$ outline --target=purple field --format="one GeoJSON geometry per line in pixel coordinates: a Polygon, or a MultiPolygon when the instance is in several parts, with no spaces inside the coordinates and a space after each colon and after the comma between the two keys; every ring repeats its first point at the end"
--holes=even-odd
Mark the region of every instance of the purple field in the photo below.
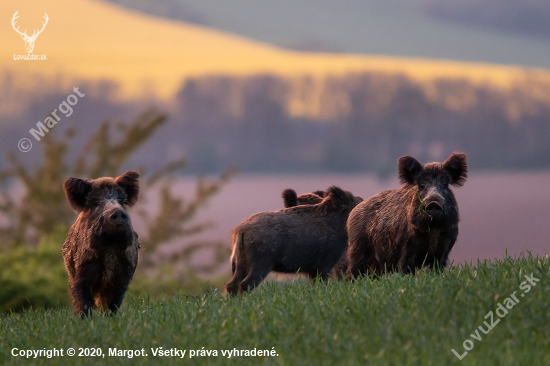
{"type": "MultiPolygon", "coordinates": [[[[461,219],[459,236],[450,257],[456,263],[481,259],[503,258],[506,253],[511,256],[529,252],[542,256],[550,252],[550,173],[502,173],[472,172],[464,187],[454,189],[459,206],[461,219]]],[[[214,197],[200,213],[196,219],[216,222],[215,228],[198,236],[193,239],[212,239],[225,241],[229,247],[229,234],[232,228],[251,215],[258,212],[277,210],[283,207],[281,192],[286,188],[292,188],[301,193],[327,188],[331,185],[337,185],[365,198],[369,197],[385,189],[400,187],[397,179],[379,180],[371,175],[347,175],[325,174],[323,175],[239,175],[233,178],[218,195],[214,197]]],[[[175,188],[185,196],[190,197],[194,189],[195,179],[191,177],[178,180],[175,188]]],[[[202,256],[196,260],[208,260],[202,256]]]]}

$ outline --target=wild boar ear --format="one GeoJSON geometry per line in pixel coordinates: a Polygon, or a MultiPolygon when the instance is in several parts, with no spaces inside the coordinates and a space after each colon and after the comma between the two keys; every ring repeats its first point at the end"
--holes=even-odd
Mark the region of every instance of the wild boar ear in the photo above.
{"type": "Polygon", "coordinates": [[[72,209],[78,213],[84,209],[86,205],[86,201],[88,193],[92,190],[91,183],[84,180],[78,178],[70,177],[64,181],[63,186],[67,199],[72,209]]]}
{"type": "Polygon", "coordinates": [[[326,197],[325,196],[325,192],[321,190],[319,190],[312,192],[312,193],[317,195],[322,198],[326,197]]]}
{"type": "Polygon", "coordinates": [[[443,163],[443,167],[451,176],[451,185],[458,186],[462,186],[465,182],[468,175],[467,155],[463,153],[454,153],[443,163]]]}
{"type": "Polygon", "coordinates": [[[139,193],[139,181],[140,173],[133,171],[127,171],[126,173],[116,178],[115,181],[117,184],[125,190],[127,197],[125,204],[131,207],[137,202],[139,193]]]}
{"type": "Polygon", "coordinates": [[[403,156],[398,159],[398,174],[401,184],[408,184],[415,185],[418,177],[421,172],[423,168],[422,164],[414,158],[410,156],[403,156]]]}
{"type": "Polygon", "coordinates": [[[328,199],[332,200],[336,208],[338,208],[342,206],[347,206],[350,204],[348,195],[341,188],[334,186],[333,186],[328,189],[327,188],[325,200],[328,199]]]}
{"type": "Polygon", "coordinates": [[[283,191],[282,195],[284,203],[284,208],[294,207],[298,205],[298,200],[297,195],[295,191],[291,189],[287,189],[283,191]]]}

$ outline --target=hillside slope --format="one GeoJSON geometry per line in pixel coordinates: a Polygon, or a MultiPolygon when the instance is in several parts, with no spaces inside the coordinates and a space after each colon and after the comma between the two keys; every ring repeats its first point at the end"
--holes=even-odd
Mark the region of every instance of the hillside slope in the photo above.
{"type": "MultiPolygon", "coordinates": [[[[454,0],[344,0],[334,1],[284,0],[273,1],[239,0],[226,1],[212,0],[143,0],[138,3],[148,13],[159,3],[175,3],[199,13],[210,26],[276,45],[307,50],[324,50],[363,54],[384,54],[398,56],[433,58],[550,68],[550,44],[531,35],[536,33],[527,30],[548,29],[548,0],[454,0]],[[492,27],[496,21],[505,27],[492,27]],[[514,32],[510,25],[515,26],[518,32],[514,32]]],[[[130,0],[105,0],[129,3],[130,0]]]]}
{"type": "MultiPolygon", "coordinates": [[[[153,17],[105,3],[88,0],[73,0],[69,2],[59,0],[0,2],[0,17],[5,20],[0,25],[0,70],[45,77],[60,83],[67,83],[74,78],[91,80],[106,79],[120,84],[120,95],[125,97],[150,96],[171,99],[186,77],[213,74],[242,75],[258,73],[269,73],[290,78],[300,75],[309,75],[319,77],[356,71],[379,71],[391,73],[404,73],[415,79],[426,80],[437,78],[466,78],[477,83],[487,82],[502,86],[524,76],[525,70],[521,68],[442,61],[371,56],[315,54],[289,51],[196,25],[184,24],[153,17]],[[14,55],[26,54],[22,38],[13,30],[9,20],[17,10],[20,16],[16,23],[23,29],[31,29],[40,27],[44,13],[49,15],[49,23],[36,42],[34,54],[47,54],[47,61],[14,61],[14,55]]],[[[550,73],[542,70],[530,70],[539,78],[550,80],[550,73]]],[[[31,82],[13,86],[19,88],[34,88],[31,82]]]]}
{"type": "Polygon", "coordinates": [[[204,296],[196,296],[180,293],[163,301],[150,301],[145,293],[137,299],[127,296],[118,315],[111,317],[94,316],[93,321],[80,319],[67,308],[30,310],[19,314],[0,315],[0,327],[7,330],[0,333],[0,361],[14,365],[45,364],[51,365],[104,364],[145,364],[180,365],[188,362],[194,365],[352,365],[548,365],[550,361],[549,312],[548,313],[550,259],[533,257],[490,262],[451,268],[440,274],[433,272],[420,272],[415,276],[389,275],[377,280],[366,278],[351,282],[332,282],[312,285],[298,282],[283,287],[275,283],[266,283],[251,293],[238,298],[226,298],[206,284],[204,296]],[[79,357],[42,357],[33,361],[11,355],[11,349],[51,349],[94,348],[99,357],[87,353],[79,357]],[[173,348],[186,351],[185,360],[175,357],[160,357],[153,355],[161,346],[166,352],[173,348]],[[268,357],[255,355],[234,355],[233,350],[274,350],[268,357]],[[122,350],[144,350],[144,355],[118,356],[108,352],[115,347],[122,350]],[[525,275],[535,284],[530,286],[525,275]],[[232,350],[231,360],[227,355],[228,350],[232,350]],[[463,358],[460,363],[455,353],[463,358]]]}

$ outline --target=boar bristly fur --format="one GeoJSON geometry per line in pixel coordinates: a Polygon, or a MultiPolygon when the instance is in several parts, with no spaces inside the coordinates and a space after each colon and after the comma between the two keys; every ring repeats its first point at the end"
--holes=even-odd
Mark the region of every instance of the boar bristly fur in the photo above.
{"type": "Polygon", "coordinates": [[[63,257],[69,277],[69,292],[75,312],[81,316],[90,315],[93,308],[116,313],[122,302],[137,265],[139,244],[137,235],[134,231],[126,208],[132,206],[137,202],[139,191],[139,172],[130,171],[116,178],[105,177],[93,180],[84,180],[77,178],[68,178],[63,186],[70,205],[79,215],[71,227],[63,246],[63,257]]]}
{"type": "Polygon", "coordinates": [[[349,237],[349,243],[346,255],[346,277],[350,278],[365,274],[380,274],[386,271],[398,270],[406,274],[415,272],[415,268],[437,266],[441,269],[447,265],[448,257],[458,235],[459,212],[455,197],[449,186],[462,186],[467,178],[467,155],[460,153],[454,153],[443,163],[431,163],[423,165],[409,155],[398,159],[398,174],[403,187],[384,191],[362,202],[350,214],[347,225],[349,237]]]}
{"type": "Polygon", "coordinates": [[[226,288],[227,294],[234,295],[244,291],[252,290],[272,271],[283,273],[305,273],[313,280],[319,275],[322,280],[326,280],[332,268],[345,251],[347,244],[346,222],[349,214],[359,201],[352,194],[337,187],[332,187],[327,190],[327,195],[320,203],[313,205],[302,205],[273,212],[258,213],[245,220],[234,229],[231,236],[233,253],[231,257],[233,276],[226,288]]]}

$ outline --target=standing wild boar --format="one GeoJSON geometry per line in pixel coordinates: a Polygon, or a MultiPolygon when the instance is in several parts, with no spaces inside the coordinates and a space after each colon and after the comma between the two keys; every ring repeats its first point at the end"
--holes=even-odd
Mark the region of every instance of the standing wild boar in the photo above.
{"type": "Polygon", "coordinates": [[[404,273],[414,273],[415,269],[425,265],[431,267],[437,264],[442,267],[446,266],[449,254],[458,236],[459,211],[455,197],[449,186],[463,186],[467,177],[467,155],[462,153],[453,153],[445,162],[422,165],[415,159],[409,156],[404,156],[398,159],[398,174],[403,187],[384,191],[364,201],[353,210],[349,217],[348,224],[349,243],[346,255],[347,267],[345,274],[347,278],[364,274],[375,273],[379,274],[385,271],[398,270],[404,273]]]}
{"type": "Polygon", "coordinates": [[[95,307],[105,311],[109,310],[116,313],[121,304],[137,266],[139,243],[126,210],[137,202],[139,190],[139,172],[129,171],[116,178],[105,177],[93,180],[84,180],[70,177],[64,183],[64,189],[71,208],[78,213],[78,218],[71,228],[63,245],[63,255],[66,268],[69,275],[69,290],[75,312],[84,317],[95,307]]]}
{"type": "Polygon", "coordinates": [[[283,199],[285,208],[293,207],[301,205],[309,205],[316,204],[321,202],[325,196],[325,192],[320,190],[319,191],[315,191],[311,193],[306,193],[298,196],[294,190],[290,189],[286,189],[282,194],[283,199]]]}
{"type": "Polygon", "coordinates": [[[233,277],[226,286],[226,292],[233,296],[240,292],[253,289],[272,271],[283,273],[307,273],[313,280],[319,274],[322,280],[326,280],[332,268],[345,251],[347,244],[346,222],[349,214],[359,201],[352,194],[337,187],[332,187],[327,190],[327,195],[322,202],[315,205],[303,205],[272,212],[258,213],[245,220],[232,231],[232,254],[231,258],[233,277]]]}

